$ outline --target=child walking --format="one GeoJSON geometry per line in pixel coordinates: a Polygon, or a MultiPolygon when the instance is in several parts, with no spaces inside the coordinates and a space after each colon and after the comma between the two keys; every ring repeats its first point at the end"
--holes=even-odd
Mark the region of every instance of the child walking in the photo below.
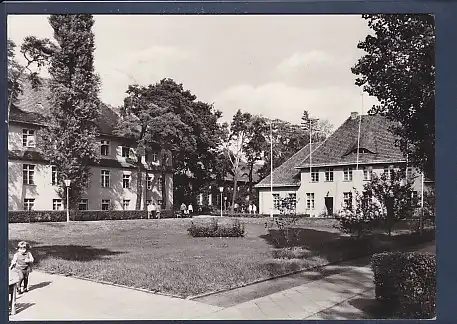
{"type": "Polygon", "coordinates": [[[28,290],[28,279],[29,275],[32,270],[32,266],[34,259],[30,251],[30,247],[28,243],[24,241],[18,243],[17,251],[14,255],[11,263],[10,270],[16,270],[19,276],[19,280],[18,287],[20,293],[27,292],[28,290]],[[22,283],[23,283],[23,287],[21,288],[22,283]]]}

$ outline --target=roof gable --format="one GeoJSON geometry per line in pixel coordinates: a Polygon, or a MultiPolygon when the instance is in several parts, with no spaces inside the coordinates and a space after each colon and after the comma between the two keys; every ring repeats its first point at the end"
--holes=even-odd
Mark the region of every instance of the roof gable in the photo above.
{"type": "MultiPolygon", "coordinates": [[[[282,164],[273,170],[273,185],[277,187],[280,186],[299,186],[301,178],[300,171],[295,168],[299,163],[309,156],[310,150],[310,144],[308,144],[298,151],[291,157],[282,164]]],[[[257,184],[256,187],[270,187],[271,175],[268,175],[257,184]]],[[[320,146],[322,142],[317,142],[311,144],[311,149],[314,150],[320,146]]]]}
{"type": "MultiPolygon", "coordinates": [[[[359,155],[359,163],[366,163],[397,162],[404,161],[405,157],[396,144],[396,136],[391,132],[390,127],[394,125],[385,117],[377,115],[363,115],[361,119],[360,130],[360,140],[359,147],[362,149],[359,155]]],[[[348,118],[322,145],[313,152],[311,161],[313,166],[348,165],[357,163],[357,145],[359,129],[359,118],[348,118]]],[[[304,168],[309,167],[309,157],[307,157],[295,166],[298,168],[304,168]]]]}

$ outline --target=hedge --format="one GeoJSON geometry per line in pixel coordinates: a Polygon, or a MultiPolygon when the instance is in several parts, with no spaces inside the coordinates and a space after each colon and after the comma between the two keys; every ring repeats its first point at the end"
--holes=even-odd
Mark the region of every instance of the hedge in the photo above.
{"type": "Polygon", "coordinates": [[[391,316],[395,318],[408,319],[429,319],[436,316],[436,261],[434,255],[414,252],[387,252],[373,255],[371,262],[372,269],[374,273],[375,293],[376,299],[380,301],[385,311],[391,316]]]}
{"type": "MultiPolygon", "coordinates": [[[[106,211],[98,210],[78,211],[70,210],[70,221],[86,221],[109,220],[122,220],[143,219],[147,219],[147,212],[143,210],[112,210],[106,211]]],[[[64,222],[67,220],[66,211],[8,211],[8,219],[9,223],[21,223],[44,222],[64,222]]],[[[160,218],[170,218],[174,217],[173,211],[169,210],[165,210],[160,213],[160,218]]]]}
{"type": "Polygon", "coordinates": [[[191,226],[187,229],[190,236],[197,237],[243,237],[245,232],[245,225],[238,220],[234,220],[231,225],[225,224],[219,224],[218,219],[216,218],[212,218],[210,223],[202,224],[196,224],[193,222],[191,222],[191,226]]]}

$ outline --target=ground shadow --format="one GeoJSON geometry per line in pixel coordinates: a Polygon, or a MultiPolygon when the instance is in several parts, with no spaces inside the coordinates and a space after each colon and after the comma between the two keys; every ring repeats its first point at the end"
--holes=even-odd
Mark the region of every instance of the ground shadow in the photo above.
{"type": "Polygon", "coordinates": [[[111,256],[120,254],[125,252],[113,251],[107,249],[93,248],[95,247],[80,245],[49,245],[47,246],[36,246],[33,250],[35,258],[35,264],[39,264],[41,260],[42,261],[48,258],[55,258],[62,259],[68,261],[76,261],[85,262],[104,259],[111,256]]]}
{"type": "MultiPolygon", "coordinates": [[[[16,302],[16,314],[20,313],[20,312],[25,310],[35,305],[35,303],[24,303],[16,302]]],[[[11,311],[10,314],[11,316],[11,311]]]]}
{"type": "Polygon", "coordinates": [[[373,319],[390,319],[385,310],[383,310],[379,302],[374,298],[364,298],[355,298],[348,301],[348,304],[357,309],[363,312],[368,318],[373,319]]]}
{"type": "Polygon", "coordinates": [[[43,281],[45,282],[40,282],[40,283],[29,286],[29,291],[35,290],[38,289],[43,288],[51,284],[53,282],[49,281],[43,281]]]}
{"type": "Polygon", "coordinates": [[[399,247],[417,244],[421,242],[432,241],[435,235],[434,231],[425,233],[421,236],[414,233],[406,233],[390,236],[384,233],[374,233],[371,235],[360,238],[356,238],[343,235],[337,232],[304,228],[291,228],[288,233],[287,238],[284,232],[276,229],[270,229],[267,234],[260,236],[276,249],[272,253],[274,258],[307,259],[315,256],[326,259],[330,263],[353,259],[383,251],[392,251],[399,247]],[[283,249],[287,247],[291,248],[291,250],[283,249]]]}
{"type": "MultiPolygon", "coordinates": [[[[84,245],[44,245],[40,246],[38,241],[27,241],[32,247],[31,251],[34,258],[34,264],[37,265],[42,261],[50,257],[57,258],[69,261],[79,261],[84,262],[103,259],[111,256],[120,254],[126,252],[112,251],[108,249],[102,249],[84,245]]],[[[17,251],[17,245],[20,240],[9,240],[8,247],[10,253],[9,258],[9,262],[11,262],[12,256],[17,251]]]]}

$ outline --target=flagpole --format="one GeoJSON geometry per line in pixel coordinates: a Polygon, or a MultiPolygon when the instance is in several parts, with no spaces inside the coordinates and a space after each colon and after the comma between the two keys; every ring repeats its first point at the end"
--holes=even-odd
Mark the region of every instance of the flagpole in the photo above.
{"type": "Polygon", "coordinates": [[[359,119],[358,131],[357,144],[357,149],[356,166],[356,171],[360,170],[359,169],[359,157],[360,143],[361,127],[361,123],[363,111],[363,91],[361,94],[362,105],[361,108],[361,113],[359,119]]]}
{"type": "Polygon", "coordinates": [[[270,126],[270,189],[271,193],[272,205],[270,213],[270,217],[273,218],[274,201],[273,190],[273,144],[272,125],[273,121],[271,119],[270,126]]]}

